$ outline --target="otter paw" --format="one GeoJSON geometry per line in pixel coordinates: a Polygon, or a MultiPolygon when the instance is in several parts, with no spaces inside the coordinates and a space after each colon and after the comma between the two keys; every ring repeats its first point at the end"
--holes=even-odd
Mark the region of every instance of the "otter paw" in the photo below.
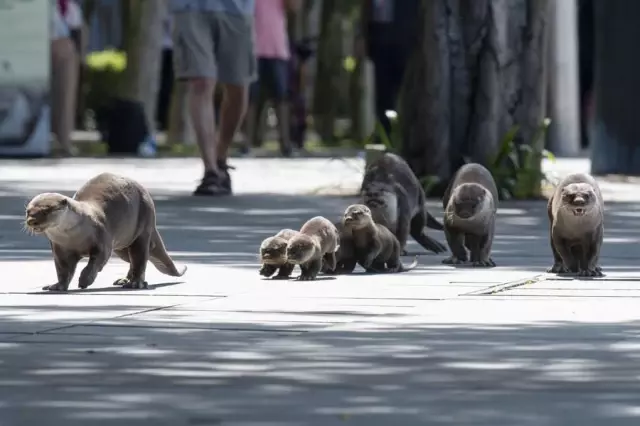
{"type": "Polygon", "coordinates": [[[130,281],[126,278],[122,278],[115,280],[112,284],[112,285],[117,286],[122,286],[130,281]]]}
{"type": "Polygon", "coordinates": [[[561,274],[568,273],[570,272],[568,268],[566,268],[563,264],[555,263],[552,267],[548,268],[546,272],[551,273],[561,274]]]}
{"type": "Polygon", "coordinates": [[[496,265],[494,261],[490,258],[486,259],[487,260],[474,261],[472,264],[473,267],[495,267],[496,265]]]}
{"type": "Polygon", "coordinates": [[[148,284],[146,281],[138,280],[130,280],[125,278],[125,279],[121,280],[123,281],[122,288],[125,289],[148,289],[148,284]]]}
{"type": "Polygon", "coordinates": [[[62,286],[60,283],[56,283],[51,285],[45,286],[41,289],[44,291],[61,292],[65,292],[67,291],[67,287],[66,286],[62,286]]]}
{"type": "Polygon", "coordinates": [[[592,269],[580,270],[577,274],[578,277],[601,277],[604,275],[601,270],[602,269],[599,270],[595,268],[592,269]]]}
{"type": "Polygon", "coordinates": [[[449,257],[442,260],[442,264],[451,265],[459,265],[464,263],[464,260],[462,260],[453,255],[449,257]]]}
{"type": "Polygon", "coordinates": [[[272,265],[267,265],[265,264],[260,268],[259,273],[261,276],[268,277],[272,276],[276,271],[277,269],[278,268],[272,265]]]}
{"type": "Polygon", "coordinates": [[[296,279],[299,281],[310,281],[315,280],[315,277],[310,275],[301,275],[296,279]]]}

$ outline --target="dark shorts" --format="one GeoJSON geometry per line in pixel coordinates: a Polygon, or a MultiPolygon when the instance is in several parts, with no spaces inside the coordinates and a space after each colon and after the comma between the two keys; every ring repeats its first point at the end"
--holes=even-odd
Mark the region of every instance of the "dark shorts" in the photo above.
{"type": "Polygon", "coordinates": [[[270,99],[277,101],[285,100],[287,97],[289,82],[289,65],[288,60],[273,58],[258,58],[258,79],[251,85],[251,98],[255,100],[261,92],[270,99]]]}

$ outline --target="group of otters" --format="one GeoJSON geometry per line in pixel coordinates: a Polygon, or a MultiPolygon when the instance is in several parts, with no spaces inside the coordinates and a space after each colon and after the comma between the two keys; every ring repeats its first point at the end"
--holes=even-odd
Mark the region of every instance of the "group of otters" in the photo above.
{"type": "MultiPolygon", "coordinates": [[[[443,230],[451,253],[442,263],[452,265],[468,263],[475,267],[496,267],[491,255],[498,201],[498,193],[492,174],[478,163],[467,163],[456,172],[443,197],[444,219],[442,225],[425,209],[426,196],[421,184],[405,161],[395,154],[385,153],[366,167],[361,187],[361,204],[350,205],[336,223],[319,215],[309,220],[298,230],[284,229],[263,241],[259,249],[260,275],[281,279],[290,277],[296,265],[300,267],[299,280],[315,280],[318,274],[349,274],[358,264],[370,273],[403,272],[416,267],[417,259],[408,267],[400,263],[409,235],[426,249],[436,253],[446,252],[446,246],[425,234],[425,227],[443,230]]],[[[78,288],[85,289],[92,284],[113,253],[130,265],[127,275],[113,283],[124,288],[148,288],[144,277],[148,260],[162,273],[176,278],[185,274],[186,266],[178,267],[169,256],[156,226],[156,211],[151,195],[141,184],[129,178],[109,173],[101,173],[88,181],[71,197],[56,193],[43,193],[34,197],[26,206],[25,229],[32,234],[44,234],[50,242],[58,281],[42,289],[57,292],[67,291],[79,261],[87,256],[89,260],[79,276],[78,288]]],[[[567,176],[559,183],[548,203],[551,246],[554,262],[547,272],[575,274],[584,277],[600,277],[599,254],[603,239],[603,200],[597,182],[589,174],[575,173],[567,176]]]]}

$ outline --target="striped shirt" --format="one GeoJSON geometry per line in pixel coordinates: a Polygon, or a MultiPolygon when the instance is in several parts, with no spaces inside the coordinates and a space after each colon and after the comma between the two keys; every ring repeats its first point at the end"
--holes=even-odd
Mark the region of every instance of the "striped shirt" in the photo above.
{"type": "Polygon", "coordinates": [[[170,1],[169,5],[172,12],[194,11],[215,12],[219,12],[240,15],[253,15],[254,11],[255,0],[168,0],[170,1]]]}

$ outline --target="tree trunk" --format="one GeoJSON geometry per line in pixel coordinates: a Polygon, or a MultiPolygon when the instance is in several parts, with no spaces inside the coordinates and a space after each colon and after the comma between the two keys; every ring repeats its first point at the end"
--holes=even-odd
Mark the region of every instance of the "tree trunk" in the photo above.
{"type": "Polygon", "coordinates": [[[314,128],[324,142],[330,142],[334,137],[334,125],[336,117],[336,94],[339,90],[337,80],[341,73],[341,24],[340,17],[337,12],[337,0],[323,0],[320,22],[320,35],[318,40],[316,70],[313,99],[314,128]]]}
{"type": "Polygon", "coordinates": [[[162,21],[167,11],[167,0],[144,0],[130,1],[124,0],[122,4],[123,12],[123,44],[127,59],[127,66],[123,74],[118,93],[120,98],[142,102],[150,131],[153,133],[155,129],[155,111],[159,84],[161,57],[162,21]]]}
{"type": "Polygon", "coordinates": [[[517,143],[530,143],[533,135],[543,121],[546,104],[546,60],[549,6],[548,0],[423,0],[421,40],[408,68],[400,103],[401,123],[403,139],[402,153],[418,176],[436,176],[446,182],[467,157],[474,161],[488,166],[496,152],[502,136],[516,123],[520,125],[517,143]]]}
{"type": "Polygon", "coordinates": [[[635,49],[632,45],[640,39],[640,27],[635,19],[640,16],[640,2],[620,0],[595,1],[594,23],[595,35],[595,73],[594,86],[595,108],[592,126],[591,149],[591,172],[596,175],[611,174],[640,175],[640,127],[637,123],[637,96],[640,91],[640,63],[633,53],[635,49]]]}

